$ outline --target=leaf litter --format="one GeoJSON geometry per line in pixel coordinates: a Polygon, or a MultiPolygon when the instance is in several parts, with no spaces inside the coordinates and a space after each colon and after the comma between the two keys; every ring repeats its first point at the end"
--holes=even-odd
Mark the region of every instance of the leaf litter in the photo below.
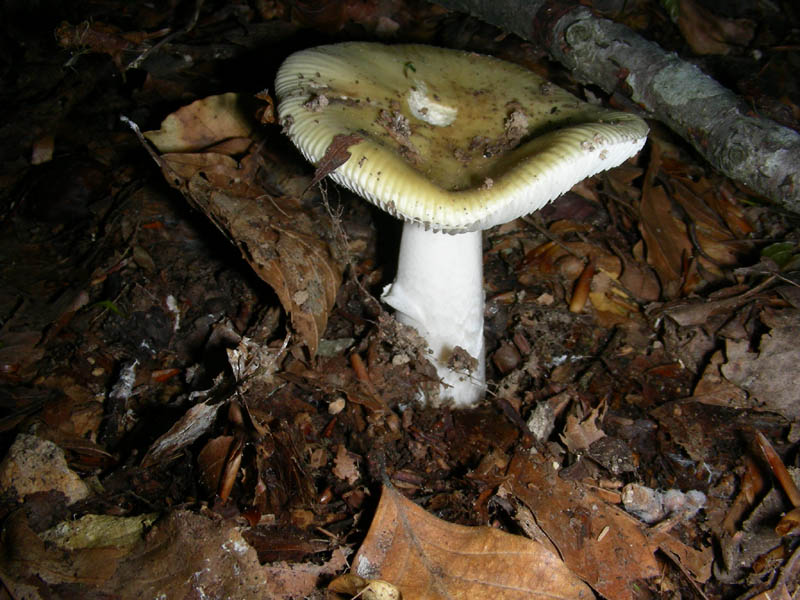
{"type": "MultiPolygon", "coordinates": [[[[419,338],[384,313],[373,296],[392,275],[385,256],[393,233],[347,191],[316,189],[358,139],[346,139],[331,150],[326,166],[314,174],[287,150],[271,115],[269,94],[221,93],[220,61],[270,43],[278,57],[281,42],[302,26],[340,32],[355,24],[373,31],[431,41],[434,28],[447,38],[444,9],[400,2],[394,8],[339,2],[337,8],[286,11],[282,4],[267,2],[231,20],[215,3],[202,7],[204,19],[157,15],[140,7],[138,31],[115,26],[114,12],[59,25],[57,41],[72,54],[41,58],[30,79],[19,78],[11,87],[30,103],[37,95],[13,85],[43,85],[36,74],[58,72],[67,59],[80,85],[56,77],[58,107],[44,99],[32,120],[9,118],[7,152],[29,139],[22,170],[4,172],[0,263],[0,422],[7,452],[1,466],[2,583],[13,597],[111,594],[123,597],[321,597],[351,563],[354,572],[329,589],[345,597],[517,596],[639,598],[645,595],[788,596],[797,590],[796,526],[791,481],[799,437],[792,373],[798,307],[796,221],[699,165],[677,143],[655,127],[648,150],[638,160],[582,183],[538,214],[489,231],[485,256],[491,399],[477,411],[432,410],[414,403],[420,389],[437,386],[419,338]],[[190,213],[148,178],[153,164],[130,159],[143,153],[131,136],[101,124],[115,121],[120,107],[151,125],[169,113],[161,128],[148,133],[164,178],[204,217],[190,213]],[[74,110],[99,81],[109,102],[74,110]],[[126,77],[127,92],[93,60],[101,57],[126,77]],[[207,29],[234,26],[208,44],[207,29]]],[[[723,17],[682,2],[681,19],[670,35],[683,36],[696,53],[735,54],[750,43],[751,22],[723,17]]],[[[473,48],[536,65],[532,50],[507,37],[470,28],[473,48]]],[[[762,91],[752,100],[792,124],[791,85],[777,107],[762,91]]],[[[743,85],[786,68],[777,55],[743,85]]],[[[641,5],[627,9],[629,22],[647,23],[653,18],[641,5]]]]}
{"type": "Polygon", "coordinates": [[[168,181],[183,192],[194,206],[200,210],[240,249],[242,256],[263,279],[273,287],[299,335],[314,357],[341,279],[342,267],[333,247],[326,241],[332,237],[330,232],[320,231],[295,198],[274,198],[259,183],[259,172],[269,169],[258,152],[258,144],[247,136],[253,131],[254,123],[240,112],[239,104],[242,100],[235,93],[201,99],[167,117],[158,131],[143,134],[162,152],[162,169],[168,181]],[[237,161],[230,155],[249,152],[237,161]]]}
{"type": "Polygon", "coordinates": [[[354,572],[365,579],[386,579],[402,590],[404,598],[444,598],[467,597],[479,599],[532,597],[563,598],[594,598],[591,589],[573,574],[557,557],[538,543],[521,536],[514,536],[490,527],[468,528],[437,519],[390,487],[383,487],[379,504],[368,534],[352,561],[354,572]]]}

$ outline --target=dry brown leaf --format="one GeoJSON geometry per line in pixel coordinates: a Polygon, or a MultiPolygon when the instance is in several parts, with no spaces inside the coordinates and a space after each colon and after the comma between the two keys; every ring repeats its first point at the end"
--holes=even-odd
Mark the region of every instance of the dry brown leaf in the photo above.
{"type": "Polygon", "coordinates": [[[653,270],[643,262],[631,257],[620,254],[624,264],[622,273],[619,279],[620,283],[640,302],[646,303],[658,300],[660,296],[660,287],[658,279],[653,270]]]}
{"type": "Polygon", "coordinates": [[[670,151],[669,143],[655,137],[651,158],[642,192],[639,227],[646,247],[647,261],[656,271],[665,297],[673,298],[690,293],[703,284],[723,277],[722,267],[738,264],[743,242],[728,228],[728,222],[733,223],[736,231],[745,231],[748,225],[740,213],[732,209],[732,218],[727,221],[714,209],[719,206],[723,211],[736,206],[728,192],[716,190],[707,180],[696,182],[681,174],[669,176],[669,169],[664,165],[672,160],[661,155],[670,151]],[[660,173],[670,181],[666,186],[655,185],[656,177],[660,173]]]}
{"type": "Polygon", "coordinates": [[[682,327],[705,326],[709,320],[715,317],[734,314],[740,307],[758,298],[757,294],[770,284],[768,279],[764,282],[753,288],[746,286],[731,286],[711,295],[707,298],[682,299],[666,303],[651,313],[655,316],[667,316],[682,327]]]}
{"type": "Polygon", "coordinates": [[[335,548],[330,560],[322,564],[277,562],[261,566],[255,549],[246,542],[237,526],[227,521],[215,520],[185,511],[176,511],[160,520],[137,544],[68,550],[44,542],[29,526],[23,511],[19,511],[6,521],[1,541],[4,552],[0,554],[0,576],[14,597],[37,598],[58,597],[57,590],[68,584],[71,597],[172,598],[235,598],[239,600],[264,600],[300,598],[312,595],[317,588],[319,578],[342,570],[346,566],[347,550],[335,548]]]}
{"type": "Polygon", "coordinates": [[[131,546],[139,542],[144,534],[157,519],[159,515],[155,513],[149,513],[131,517],[124,517],[89,513],[79,518],[64,520],[37,535],[45,542],[65,550],[76,550],[92,548],[124,547],[131,546]]]}
{"type": "Polygon", "coordinates": [[[670,207],[670,200],[664,189],[659,186],[644,190],[640,207],[640,230],[647,249],[647,262],[655,269],[665,293],[669,289],[672,293],[668,295],[673,298],[683,275],[684,258],[692,254],[692,248],[684,224],[673,216],[670,207]]]}
{"type": "Polygon", "coordinates": [[[589,300],[594,308],[597,321],[602,325],[608,327],[625,323],[636,317],[640,312],[639,306],[613,278],[603,271],[594,275],[592,280],[589,300]]]}
{"type": "Polygon", "coordinates": [[[118,567],[120,559],[131,550],[129,546],[89,548],[71,551],[45,542],[29,526],[24,511],[14,512],[5,522],[0,543],[4,551],[0,555],[0,573],[4,585],[14,598],[46,598],[40,587],[70,584],[76,591],[82,586],[92,587],[105,585],[118,567]]]}
{"type": "Polygon", "coordinates": [[[142,467],[148,467],[160,462],[170,460],[208,431],[216,419],[219,406],[203,402],[193,406],[164,434],[151,445],[142,461],[142,467]]]}
{"type": "Polygon", "coordinates": [[[712,574],[712,566],[714,559],[714,554],[711,547],[706,547],[703,551],[699,551],[684,544],[664,532],[654,530],[651,534],[651,538],[654,544],[658,545],[659,549],[672,559],[683,571],[697,582],[704,583],[710,579],[712,574]]]}
{"type": "Polygon", "coordinates": [[[264,103],[262,108],[259,109],[256,116],[259,122],[263,124],[270,124],[278,122],[275,115],[274,101],[267,91],[265,90],[254,95],[256,98],[264,103]]]}
{"type": "Polygon", "coordinates": [[[728,228],[737,238],[742,238],[753,232],[755,229],[748,219],[741,203],[737,202],[732,185],[728,180],[711,182],[702,177],[696,181],[689,179],[686,184],[691,190],[701,185],[704,190],[711,190],[710,194],[704,195],[706,201],[725,222],[728,228]]]}
{"type": "Polygon", "coordinates": [[[731,266],[738,263],[738,254],[735,244],[736,240],[721,218],[705,201],[702,197],[693,193],[678,182],[674,182],[674,198],[680,205],[685,212],[693,227],[697,243],[704,254],[715,262],[712,263],[704,259],[705,268],[713,268],[717,265],[731,266]]]}
{"type": "Polygon", "coordinates": [[[557,557],[535,541],[487,527],[467,527],[445,522],[431,515],[392,488],[384,487],[378,508],[367,536],[353,561],[354,571],[361,577],[388,581],[399,588],[405,600],[425,599],[429,600],[459,598],[498,600],[516,598],[589,599],[594,597],[591,589],[574,576],[557,557]]]}
{"type": "Polygon", "coordinates": [[[344,445],[339,445],[333,470],[333,474],[340,479],[345,480],[352,485],[359,479],[360,475],[356,459],[346,448],[344,445]]]}
{"type": "Polygon", "coordinates": [[[200,482],[208,494],[212,495],[217,492],[225,464],[228,457],[231,446],[234,440],[234,436],[228,435],[214,437],[209,440],[198,454],[197,459],[198,467],[200,471],[200,482]]]}
{"type": "Polygon", "coordinates": [[[570,312],[577,313],[582,312],[588,298],[592,280],[595,273],[595,266],[594,261],[590,260],[577,279],[573,288],[573,293],[569,305],[570,312]]]}
{"type": "Polygon", "coordinates": [[[512,461],[509,473],[513,478],[511,488],[514,495],[532,510],[539,525],[558,549],[567,566],[608,600],[632,600],[635,596],[633,588],[637,581],[657,576],[662,572],[654,556],[655,546],[644,533],[641,524],[630,516],[604,502],[575,483],[562,480],[555,469],[541,456],[516,455],[512,461]]]}
{"type": "Polygon", "coordinates": [[[198,101],[180,109],[165,119],[160,131],[144,133],[165,154],[160,157],[163,174],[169,183],[179,189],[190,202],[201,211],[236,245],[255,272],[275,290],[301,342],[307,345],[311,357],[315,354],[340,282],[343,268],[325,239],[331,237],[329,220],[313,214],[301,204],[299,198],[271,196],[262,186],[263,174],[269,170],[260,151],[246,136],[253,131],[253,120],[240,109],[241,100],[234,94],[225,94],[198,101]],[[240,151],[249,147],[249,153],[238,161],[226,153],[240,151]]]}
{"type": "Polygon", "coordinates": [[[576,279],[584,268],[584,263],[579,259],[588,259],[593,262],[597,271],[605,271],[613,278],[618,278],[622,270],[622,264],[619,258],[599,245],[583,242],[561,242],[557,244],[553,242],[547,242],[527,252],[525,258],[524,267],[545,274],[558,270],[564,277],[576,279]],[[567,259],[572,259],[577,263],[577,267],[565,264],[567,259]]]}
{"type": "Polygon", "coordinates": [[[328,315],[333,306],[342,274],[342,267],[332,254],[329,246],[316,232],[318,228],[312,217],[290,198],[272,200],[264,199],[244,206],[235,199],[215,193],[213,205],[217,219],[228,223],[230,236],[257,274],[275,290],[285,310],[289,313],[294,329],[307,346],[311,357],[316,355],[319,342],[327,323],[328,315]]]}
{"type": "Polygon", "coordinates": [[[564,433],[560,436],[562,441],[572,453],[577,453],[588,448],[594,442],[606,436],[605,432],[601,428],[598,423],[598,419],[602,420],[603,407],[595,407],[586,417],[580,420],[574,415],[568,415],[564,433]]]}
{"type": "Polygon", "coordinates": [[[791,420],[800,418],[800,405],[797,401],[797,387],[794,374],[797,367],[797,342],[800,329],[800,312],[793,309],[773,313],[764,310],[760,320],[770,329],[768,333],[763,334],[758,342],[757,351],[752,352],[750,341],[726,340],[725,352],[727,361],[721,368],[721,372],[727,380],[743,388],[757,400],[758,408],[776,412],[791,420]]]}
{"type": "Polygon", "coordinates": [[[187,153],[205,150],[214,145],[233,138],[248,138],[253,130],[253,118],[242,110],[242,97],[234,93],[227,93],[201,99],[179,109],[165,118],[159,130],[145,132],[144,136],[154,144],[161,153],[187,153]]]}
{"type": "Polygon", "coordinates": [[[42,331],[31,329],[16,332],[4,327],[0,334],[0,381],[6,382],[13,381],[13,378],[32,366],[44,356],[45,350],[39,343],[42,338],[42,331]]]}
{"type": "Polygon", "coordinates": [[[198,174],[205,178],[210,185],[233,196],[248,198],[256,197],[264,191],[257,187],[252,177],[247,177],[248,173],[244,172],[240,162],[225,154],[205,153],[169,153],[161,156],[163,168],[166,174],[169,168],[169,173],[173,178],[171,182],[178,185],[198,174]]]}
{"type": "Polygon", "coordinates": [[[733,46],[745,46],[752,39],[755,29],[755,23],[747,19],[732,19],[718,16],[693,0],[680,0],[679,16],[677,22],[680,30],[693,52],[702,55],[712,54],[717,55],[724,55],[729,53],[733,46]]]}
{"type": "Polygon", "coordinates": [[[51,441],[32,435],[19,433],[0,464],[0,494],[14,501],[22,501],[26,495],[54,491],[62,493],[70,504],[90,496],[90,488],[77,474],[69,468],[63,449],[51,441]]]}
{"type": "Polygon", "coordinates": [[[760,430],[755,430],[756,442],[772,473],[789,500],[795,508],[800,507],[800,490],[786,466],[786,465],[764,434],[760,430]]]}
{"type": "Polygon", "coordinates": [[[337,134],[326,149],[325,154],[319,162],[312,180],[309,187],[313,187],[337,168],[345,163],[352,156],[348,148],[364,140],[361,136],[354,134],[347,135],[343,134],[337,134]]]}
{"type": "Polygon", "coordinates": [[[57,41],[62,47],[76,50],[78,52],[85,52],[104,53],[111,57],[115,65],[121,70],[125,69],[124,58],[125,53],[133,53],[137,51],[139,45],[148,40],[161,37],[168,34],[169,30],[160,30],[153,32],[124,32],[116,26],[95,20],[82,22],[74,26],[65,21],[58,26],[54,33],[57,41]]]}
{"type": "Polygon", "coordinates": [[[752,600],[792,600],[792,596],[789,592],[786,582],[782,577],[773,588],[765,590],[752,597],[752,600]]]}
{"type": "Polygon", "coordinates": [[[748,398],[745,391],[727,380],[722,376],[721,369],[724,359],[721,351],[715,351],[709,359],[700,379],[696,385],[692,395],[693,400],[706,404],[746,409],[754,407],[755,402],[748,398]]]}
{"type": "Polygon", "coordinates": [[[401,597],[399,590],[394,586],[386,581],[378,580],[368,580],[351,573],[346,573],[335,578],[328,586],[329,591],[355,598],[361,598],[364,600],[399,600],[401,597]]]}

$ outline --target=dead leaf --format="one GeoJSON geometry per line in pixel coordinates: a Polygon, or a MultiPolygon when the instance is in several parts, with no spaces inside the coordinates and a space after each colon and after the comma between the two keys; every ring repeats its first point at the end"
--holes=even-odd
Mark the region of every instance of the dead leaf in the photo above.
{"type": "Polygon", "coordinates": [[[606,435],[598,423],[598,419],[602,420],[602,417],[604,412],[603,405],[591,409],[593,410],[585,418],[580,419],[573,415],[568,415],[564,433],[560,436],[562,441],[573,454],[588,449],[591,444],[606,436],[606,435]]]}
{"type": "MultiPolygon", "coordinates": [[[[772,473],[789,500],[795,508],[800,507],[800,490],[793,478],[786,465],[767,438],[760,431],[756,430],[756,442],[772,473]]],[[[797,520],[796,514],[793,519],[797,520]]]]}
{"type": "MultiPolygon", "coordinates": [[[[166,174],[167,168],[172,177],[188,182],[192,177],[198,174],[208,181],[209,185],[235,197],[249,198],[256,197],[264,191],[256,185],[253,177],[248,177],[240,162],[225,154],[209,152],[205,153],[169,153],[161,156],[162,164],[166,174]]],[[[170,180],[175,183],[175,179],[170,180]]]]}
{"type": "Polygon", "coordinates": [[[138,543],[70,550],[47,544],[30,528],[23,511],[19,511],[6,521],[0,542],[4,550],[0,557],[0,576],[14,597],[37,598],[54,596],[55,590],[67,583],[72,597],[173,598],[235,598],[239,600],[286,600],[311,596],[317,589],[320,577],[334,574],[346,567],[348,550],[341,548],[334,549],[331,558],[322,564],[277,562],[261,566],[256,552],[243,537],[238,526],[223,520],[216,520],[186,511],[176,511],[159,520],[138,543]]]}
{"type": "Polygon", "coordinates": [[[660,298],[660,286],[655,273],[648,265],[630,256],[620,253],[621,258],[624,264],[622,273],[619,279],[620,283],[632,294],[637,301],[644,303],[654,302],[660,298]]]}
{"type": "Polygon", "coordinates": [[[591,259],[582,271],[573,288],[573,294],[569,306],[570,312],[577,313],[582,312],[589,294],[591,282],[595,272],[595,264],[591,259]]]}
{"type": "Polygon", "coordinates": [[[42,331],[26,330],[15,332],[4,329],[0,334],[0,380],[11,381],[18,375],[32,366],[44,356],[45,350],[38,344],[42,338],[42,331]]]}
{"type": "Polygon", "coordinates": [[[721,351],[715,351],[710,358],[704,371],[693,392],[692,399],[698,402],[714,405],[724,406],[732,408],[754,408],[754,402],[747,398],[746,392],[723,377],[721,371],[721,365],[725,362],[721,351]]]}
{"type": "Polygon", "coordinates": [[[272,124],[277,122],[275,114],[274,101],[267,91],[265,90],[255,94],[256,98],[264,103],[262,107],[257,112],[256,116],[258,121],[263,124],[272,124]]]}
{"type": "Polygon", "coordinates": [[[626,323],[640,314],[639,306],[620,286],[617,281],[608,275],[604,270],[594,275],[591,284],[591,290],[589,294],[589,299],[595,310],[596,319],[602,326],[609,327],[626,323]]]}
{"type": "Polygon", "coordinates": [[[671,558],[681,569],[699,583],[704,583],[711,578],[714,553],[711,547],[707,547],[700,551],[690,547],[665,533],[656,530],[651,533],[651,538],[661,551],[671,558]]]}
{"type": "Polygon", "coordinates": [[[234,199],[218,194],[214,199],[217,215],[230,223],[230,236],[258,275],[274,289],[284,308],[290,315],[292,324],[301,341],[305,343],[311,356],[315,357],[320,339],[326,326],[329,312],[333,307],[342,272],[341,264],[334,258],[328,245],[316,232],[318,228],[310,215],[304,211],[291,199],[262,200],[246,208],[234,199]],[[304,292],[301,303],[296,302],[298,292],[304,292]],[[266,224],[271,228],[265,232],[266,224]]]}
{"type": "Polygon", "coordinates": [[[647,249],[647,261],[655,270],[661,283],[662,289],[668,297],[675,297],[682,278],[684,261],[692,252],[691,243],[688,238],[685,225],[674,217],[670,209],[670,199],[662,187],[659,186],[644,190],[640,207],[640,230],[647,249]]]}
{"type": "Polygon", "coordinates": [[[108,515],[88,514],[76,519],[61,522],[38,535],[44,541],[65,550],[75,550],[91,548],[125,547],[130,546],[140,541],[146,531],[158,517],[158,513],[150,513],[133,517],[121,517],[108,515]]]}
{"type": "Polygon", "coordinates": [[[46,163],[52,160],[55,148],[55,137],[52,133],[44,134],[34,141],[31,153],[31,157],[30,161],[31,165],[38,165],[46,163]]]}
{"type": "Polygon", "coordinates": [[[308,188],[310,188],[316,185],[329,174],[349,160],[351,153],[347,150],[352,146],[364,140],[362,137],[356,134],[344,135],[346,134],[336,134],[327,148],[323,157],[318,164],[313,178],[308,188]]]}
{"type": "Polygon", "coordinates": [[[43,439],[37,436],[19,433],[0,464],[0,491],[3,495],[18,501],[23,500],[26,495],[54,490],[63,493],[69,504],[90,496],[90,489],[75,472],[69,469],[63,450],[51,441],[43,439]]]}
{"type": "Polygon", "coordinates": [[[531,509],[539,525],[557,548],[567,566],[608,600],[632,600],[635,596],[633,590],[635,582],[660,575],[661,571],[654,555],[655,547],[644,533],[640,523],[628,515],[604,502],[577,484],[560,479],[557,471],[542,457],[519,455],[513,457],[509,473],[512,477],[512,493],[531,509]]]}
{"type": "Polygon", "coordinates": [[[557,557],[533,540],[513,535],[488,527],[467,527],[445,522],[431,515],[392,488],[384,487],[378,508],[367,536],[353,561],[353,569],[361,577],[388,581],[399,588],[404,600],[458,598],[501,600],[507,598],[589,599],[594,597],[591,589],[574,576],[557,557]]]}
{"type": "Polygon", "coordinates": [[[80,52],[85,51],[106,54],[111,57],[116,66],[122,71],[125,67],[123,57],[126,53],[133,54],[137,51],[137,47],[145,41],[166,35],[169,31],[164,29],[153,32],[124,32],[116,26],[98,21],[87,21],[74,25],[64,21],[56,29],[54,33],[58,44],[65,48],[72,49],[80,52]]]}
{"type": "MultiPolygon", "coordinates": [[[[547,242],[527,252],[523,266],[525,270],[520,275],[524,275],[528,270],[534,270],[546,275],[557,270],[567,279],[576,279],[584,269],[583,259],[591,261],[594,265],[596,270],[605,272],[614,279],[618,278],[622,270],[622,264],[619,258],[601,246],[584,242],[561,242],[557,244],[553,242],[547,242]],[[575,265],[567,264],[574,261],[575,265]]],[[[551,226],[550,233],[556,233],[555,228],[551,226]]]]}
{"type": "Polygon", "coordinates": [[[665,297],[672,298],[691,293],[702,285],[719,280],[724,276],[722,268],[737,264],[741,251],[749,248],[729,228],[726,220],[714,207],[727,211],[731,206],[732,222],[736,232],[745,231],[747,224],[729,193],[719,191],[708,180],[694,182],[683,174],[669,175],[670,143],[656,137],[651,145],[653,149],[641,196],[639,228],[646,247],[647,261],[657,273],[665,297]],[[655,185],[658,173],[665,178],[665,185],[655,185]]]}
{"type": "Polygon", "coordinates": [[[360,477],[357,462],[354,456],[348,451],[344,445],[339,445],[333,470],[333,474],[340,479],[345,480],[352,486],[360,477]]]}
{"type": "Polygon", "coordinates": [[[760,465],[756,463],[754,457],[744,456],[744,473],[740,476],[741,481],[739,490],[733,502],[728,509],[727,513],[721,523],[720,527],[723,539],[731,541],[737,530],[738,526],[746,512],[750,511],[766,485],[765,478],[760,465]]]}
{"type": "Polygon", "coordinates": [[[179,189],[194,206],[205,214],[238,249],[257,274],[275,290],[301,342],[306,344],[311,356],[315,355],[339,286],[343,268],[326,239],[332,237],[329,220],[303,207],[298,198],[272,196],[265,187],[265,173],[271,170],[262,153],[248,136],[254,131],[254,121],[240,109],[241,99],[235,94],[224,94],[198,101],[180,109],[165,119],[160,130],[144,133],[164,154],[160,157],[164,176],[170,184],[179,189]],[[249,154],[237,160],[226,153],[248,150],[249,154]]]}
{"type": "Polygon", "coordinates": [[[693,52],[702,55],[724,55],[729,53],[733,46],[746,46],[753,37],[755,30],[755,23],[747,19],[732,19],[718,16],[693,0],[680,0],[679,14],[677,24],[680,30],[693,52]]]}
{"type": "Polygon", "coordinates": [[[191,407],[166,433],[161,436],[151,445],[142,461],[142,467],[148,467],[163,461],[169,460],[178,454],[187,446],[191,444],[207,431],[216,420],[219,404],[214,405],[204,402],[191,407]]]}
{"type": "Polygon", "coordinates": [[[198,454],[197,459],[198,467],[200,471],[200,481],[207,493],[211,495],[215,494],[219,488],[219,485],[224,468],[229,455],[230,448],[234,440],[234,436],[227,435],[223,436],[218,436],[209,440],[198,454]]]}
{"type": "Polygon", "coordinates": [[[367,580],[352,573],[348,573],[339,576],[328,585],[328,590],[341,594],[345,594],[354,598],[361,598],[364,600],[399,600],[401,597],[399,590],[394,586],[386,581],[378,580],[367,580]]]}
{"type": "Polygon", "coordinates": [[[769,332],[761,336],[756,351],[751,351],[749,341],[726,340],[725,352],[727,361],[721,368],[722,373],[727,380],[743,388],[759,401],[759,408],[776,412],[791,420],[800,418],[800,405],[797,401],[797,386],[793,375],[797,367],[797,341],[800,336],[800,311],[791,309],[771,315],[765,311],[760,318],[770,328],[769,332]]]}
{"type": "Polygon", "coordinates": [[[248,138],[253,130],[253,118],[242,110],[243,99],[239,94],[227,93],[201,99],[179,109],[165,118],[159,130],[144,132],[144,136],[153,143],[162,154],[173,153],[186,153],[203,151],[214,145],[232,138],[248,138]]]}
{"type": "Polygon", "coordinates": [[[668,435],[673,442],[681,447],[696,464],[697,472],[704,472],[704,463],[713,465],[722,472],[737,465],[741,457],[729,451],[729,441],[741,435],[742,427],[752,427],[753,415],[731,408],[700,403],[691,398],[665,402],[649,412],[659,423],[659,430],[668,435]]]}
{"type": "Polygon", "coordinates": [[[736,237],[743,238],[754,231],[755,229],[746,216],[743,203],[737,202],[732,183],[727,179],[720,181],[709,181],[702,176],[696,181],[690,179],[685,183],[692,189],[698,186],[702,186],[704,190],[712,190],[706,197],[706,201],[725,222],[729,230],[734,233],[736,237]]]}
{"type": "MultiPolygon", "coordinates": [[[[705,200],[704,196],[712,196],[713,192],[710,185],[703,195],[699,195],[677,181],[673,181],[673,197],[685,213],[692,227],[696,242],[703,254],[702,259],[706,261],[706,268],[713,268],[717,266],[731,266],[738,263],[737,241],[723,220],[705,200]]],[[[700,192],[701,187],[695,183],[694,188],[700,192]]]]}
{"type": "Polygon", "coordinates": [[[92,587],[104,585],[113,575],[122,556],[130,551],[131,546],[88,548],[77,550],[66,549],[47,543],[34,532],[29,525],[23,510],[14,513],[5,521],[0,544],[4,550],[0,557],[0,572],[4,586],[8,588],[14,598],[47,598],[38,585],[34,587],[29,581],[39,580],[40,585],[53,586],[61,584],[69,584],[76,588],[81,586],[92,587]]]}

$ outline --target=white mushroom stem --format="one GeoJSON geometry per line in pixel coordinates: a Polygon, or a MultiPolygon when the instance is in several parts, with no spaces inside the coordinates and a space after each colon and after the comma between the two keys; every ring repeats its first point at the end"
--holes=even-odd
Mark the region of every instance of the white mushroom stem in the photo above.
{"type": "Polygon", "coordinates": [[[443,383],[440,398],[460,407],[475,405],[480,399],[485,389],[485,352],[483,330],[484,296],[482,281],[482,231],[455,234],[427,231],[418,224],[406,222],[404,226],[399,255],[396,280],[384,289],[382,299],[396,310],[398,320],[416,328],[427,342],[432,353],[431,358],[443,383]],[[454,371],[448,366],[455,346],[461,347],[477,360],[477,369],[454,371]]]}

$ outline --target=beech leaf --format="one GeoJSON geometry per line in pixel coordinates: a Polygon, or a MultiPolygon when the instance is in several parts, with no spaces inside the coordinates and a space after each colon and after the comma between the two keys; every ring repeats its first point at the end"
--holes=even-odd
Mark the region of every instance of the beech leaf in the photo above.
{"type": "Polygon", "coordinates": [[[517,598],[594,599],[591,589],[573,574],[560,559],[537,542],[489,527],[468,527],[446,522],[428,513],[392,488],[384,487],[379,505],[367,536],[353,562],[355,574],[369,580],[382,579],[398,587],[404,600],[469,598],[473,600],[497,600],[517,598]]]}
{"type": "Polygon", "coordinates": [[[197,101],[180,109],[165,119],[160,130],[144,133],[163,154],[159,157],[164,176],[170,184],[179,189],[193,206],[204,213],[237,248],[259,277],[274,289],[301,342],[306,344],[311,356],[315,355],[339,286],[343,268],[327,240],[333,237],[329,220],[290,195],[276,196],[273,189],[266,189],[265,174],[278,166],[266,164],[261,146],[251,139],[256,126],[254,119],[241,110],[242,99],[235,94],[224,94],[197,101]]]}
{"type": "Polygon", "coordinates": [[[513,458],[509,469],[512,493],[529,508],[536,517],[536,522],[555,546],[567,565],[580,577],[608,600],[633,600],[636,582],[660,575],[660,569],[654,555],[657,545],[645,535],[641,523],[625,513],[608,505],[576,484],[560,478],[556,469],[542,457],[518,455],[513,458]]]}
{"type": "Polygon", "coordinates": [[[201,99],[183,107],[167,116],[162,122],[159,130],[145,132],[144,136],[148,139],[163,153],[188,153],[206,149],[215,144],[235,138],[247,138],[252,130],[252,120],[242,111],[240,96],[234,93],[227,93],[201,99]]]}
{"type": "Polygon", "coordinates": [[[685,257],[692,255],[692,247],[687,234],[685,225],[672,215],[670,199],[663,187],[654,187],[644,193],[640,207],[640,229],[647,248],[647,261],[656,270],[664,290],[676,286],[681,279],[685,257]]]}

